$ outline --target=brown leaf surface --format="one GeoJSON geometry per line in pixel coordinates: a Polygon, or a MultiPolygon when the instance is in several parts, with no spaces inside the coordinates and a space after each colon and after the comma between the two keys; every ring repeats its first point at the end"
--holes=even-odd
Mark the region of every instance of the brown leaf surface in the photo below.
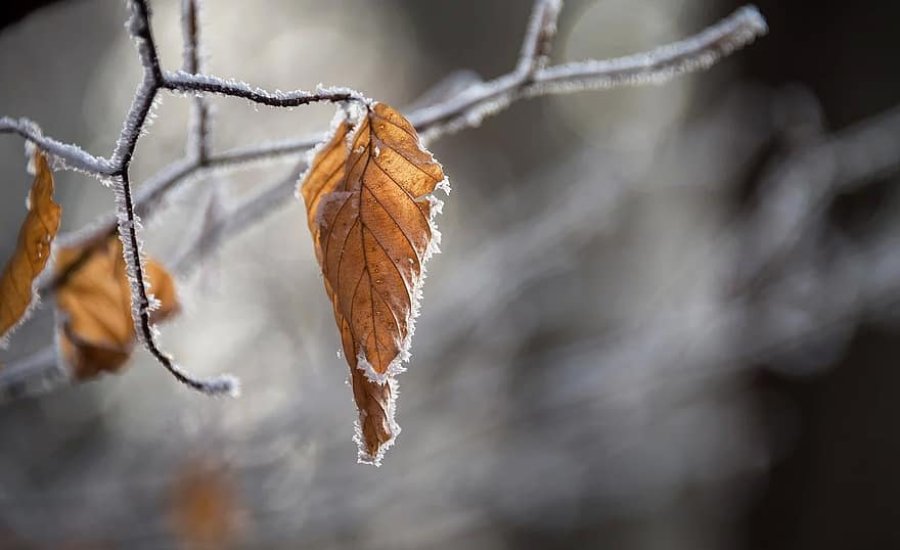
{"type": "MultiPolygon", "coordinates": [[[[83,380],[95,377],[104,371],[115,372],[121,369],[132,353],[135,339],[135,331],[131,313],[130,288],[120,240],[111,238],[91,254],[81,267],[70,274],[57,289],[56,299],[61,318],[58,341],[61,356],[70,367],[76,379],[83,380]]],[[[148,258],[145,264],[145,272],[152,285],[152,292],[161,305],[153,313],[154,321],[159,322],[177,312],[179,307],[174,280],[160,264],[148,258]]],[[[62,273],[81,256],[82,248],[59,249],[55,266],[56,273],[62,273]]]]}
{"type": "Polygon", "coordinates": [[[378,464],[385,450],[400,431],[393,418],[396,387],[393,376],[402,371],[402,362],[407,360],[424,277],[424,264],[436,249],[439,238],[433,219],[442,205],[431,193],[446,186],[442,168],[420,142],[414,127],[398,112],[385,104],[377,103],[367,108],[354,129],[345,118],[336,126],[333,137],[317,150],[300,190],[307,207],[308,220],[327,293],[333,303],[336,322],[341,333],[344,352],[351,369],[352,386],[360,417],[357,436],[361,461],[378,464]]]}
{"type": "Polygon", "coordinates": [[[16,248],[12,256],[5,266],[0,281],[0,343],[25,316],[34,300],[33,283],[44,268],[50,257],[52,242],[59,228],[61,217],[61,207],[53,201],[54,183],[53,176],[45,156],[41,151],[35,149],[33,159],[35,176],[28,199],[28,213],[20,229],[16,248]]]}

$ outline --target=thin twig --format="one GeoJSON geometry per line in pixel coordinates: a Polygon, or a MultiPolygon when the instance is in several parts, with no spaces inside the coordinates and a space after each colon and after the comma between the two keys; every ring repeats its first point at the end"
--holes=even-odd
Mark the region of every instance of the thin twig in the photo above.
{"type": "MultiPolygon", "coordinates": [[[[647,52],[608,60],[575,62],[536,70],[531,73],[515,71],[473,88],[447,102],[410,115],[410,120],[432,140],[440,135],[479,125],[484,118],[506,109],[517,99],[598,89],[609,89],[617,87],[664,83],[676,76],[708,68],[721,58],[750,43],[767,32],[765,20],[755,7],[749,6],[740,9],[725,19],[694,36],[647,52]]],[[[520,61],[519,66],[525,66],[525,61],[520,61]]]]}
{"type": "Polygon", "coordinates": [[[286,92],[270,92],[233,79],[226,79],[211,75],[195,75],[179,71],[167,73],[161,83],[161,87],[174,92],[215,94],[246,99],[252,102],[272,107],[283,108],[302,106],[317,102],[330,102],[337,103],[349,101],[357,101],[364,102],[368,99],[358,92],[348,88],[338,87],[322,87],[313,92],[301,90],[286,92]]]}
{"type": "Polygon", "coordinates": [[[198,379],[183,371],[173,360],[170,355],[162,351],[156,341],[156,332],[151,320],[151,313],[154,301],[148,291],[139,236],[140,220],[135,211],[130,181],[130,165],[138,139],[152,107],[161,79],[161,71],[150,25],[149,10],[145,0],[132,0],[131,5],[132,12],[128,27],[137,45],[144,69],[144,78],[129,111],[121,137],[113,154],[113,162],[121,167],[113,181],[116,194],[118,228],[131,288],[131,300],[136,333],[151,355],[179,381],[194,389],[212,395],[238,393],[237,379],[227,375],[207,380],[198,379]]]}
{"type": "Polygon", "coordinates": [[[194,242],[171,263],[174,272],[186,277],[200,264],[230,238],[248,229],[264,220],[281,206],[288,204],[288,200],[295,192],[300,175],[307,169],[307,162],[303,160],[293,167],[286,177],[218,215],[216,219],[198,235],[194,242]]]}
{"type": "Polygon", "coordinates": [[[754,6],[745,6],[719,22],[694,36],[644,53],[606,60],[568,63],[541,70],[536,75],[534,85],[527,90],[526,95],[537,95],[594,89],[605,89],[615,87],[662,83],[682,74],[707,69],[723,57],[751,43],[768,31],[766,21],[754,6]]]}
{"type": "MultiPolygon", "coordinates": [[[[183,71],[194,75],[202,73],[199,14],[200,10],[199,0],[182,0],[183,60],[183,71]]],[[[206,98],[198,94],[193,101],[192,111],[188,139],[188,148],[187,155],[195,157],[200,165],[205,164],[210,152],[209,136],[210,132],[210,111],[206,98]]]]}
{"type": "Polygon", "coordinates": [[[546,66],[551,52],[556,34],[558,18],[562,8],[562,0],[538,0],[535,4],[523,43],[519,62],[516,71],[530,77],[538,70],[546,66]]]}
{"type": "Polygon", "coordinates": [[[15,119],[3,116],[0,120],[0,133],[14,133],[35,144],[43,151],[61,162],[62,166],[67,169],[97,175],[109,175],[115,171],[107,159],[94,156],[76,145],[61,142],[53,138],[42,135],[39,126],[34,122],[25,118],[15,119]]]}

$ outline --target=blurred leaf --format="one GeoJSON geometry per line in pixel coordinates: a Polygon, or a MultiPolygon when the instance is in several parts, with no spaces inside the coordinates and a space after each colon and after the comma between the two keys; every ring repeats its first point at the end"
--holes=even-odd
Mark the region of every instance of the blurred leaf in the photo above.
{"type": "Polygon", "coordinates": [[[446,181],[441,167],[420,142],[414,127],[397,111],[381,103],[368,107],[353,131],[345,118],[336,128],[333,137],[318,150],[301,185],[316,253],[341,335],[345,356],[351,368],[354,395],[359,411],[360,460],[377,464],[399,431],[393,419],[395,388],[392,377],[402,370],[401,363],[408,359],[413,325],[417,313],[424,263],[436,248],[437,233],[432,221],[441,204],[431,194],[446,181]]]}
{"type": "MultiPolygon", "coordinates": [[[[59,249],[55,268],[58,273],[64,273],[74,262],[83,261],[82,265],[68,274],[58,288],[56,295],[57,306],[62,315],[58,341],[61,356],[71,368],[76,379],[83,380],[95,377],[104,371],[115,372],[121,369],[132,353],[135,339],[135,331],[132,315],[130,288],[121,243],[118,238],[110,238],[97,249],[89,253],[86,260],[82,260],[83,248],[77,247],[59,249]]],[[[155,323],[161,321],[177,312],[179,307],[174,280],[163,267],[152,259],[145,261],[144,273],[151,286],[152,293],[159,302],[159,308],[153,311],[152,317],[155,323]]]]}
{"type": "Polygon", "coordinates": [[[52,242],[59,228],[62,208],[53,201],[54,183],[52,172],[43,153],[35,148],[33,159],[35,176],[27,203],[28,213],[20,229],[16,248],[12,256],[5,266],[0,281],[0,342],[22,320],[34,301],[33,283],[45,267],[50,256],[52,242]]]}
{"type": "Polygon", "coordinates": [[[170,511],[173,528],[178,539],[189,547],[212,548],[223,548],[235,540],[241,528],[241,512],[237,495],[232,479],[227,470],[208,461],[196,460],[189,463],[178,473],[173,489],[170,511]]]}

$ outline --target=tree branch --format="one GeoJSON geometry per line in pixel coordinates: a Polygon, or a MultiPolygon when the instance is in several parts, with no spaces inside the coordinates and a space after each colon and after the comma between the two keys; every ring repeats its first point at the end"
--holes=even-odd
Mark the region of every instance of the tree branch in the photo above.
{"type": "Polygon", "coordinates": [[[25,118],[15,119],[3,116],[0,120],[0,133],[14,133],[33,143],[43,151],[61,162],[64,168],[94,175],[109,175],[115,171],[109,161],[103,158],[92,155],[76,145],[61,142],[51,137],[43,136],[39,126],[34,122],[25,118]]]}
{"type": "MultiPolygon", "coordinates": [[[[499,113],[516,100],[538,96],[652,83],[659,84],[681,74],[707,68],[721,58],[746,45],[767,32],[765,21],[756,8],[749,6],[740,9],[730,16],[695,36],[651,51],[611,60],[590,60],[563,64],[538,70],[531,79],[524,77],[519,68],[524,64],[526,52],[549,51],[549,42],[539,47],[523,46],[523,55],[516,70],[485,83],[477,83],[437,104],[408,113],[408,117],[420,132],[439,133],[477,126],[484,117],[499,113]]],[[[183,93],[214,93],[239,97],[267,105],[291,107],[318,101],[342,101],[363,99],[363,95],[348,89],[332,88],[323,89],[325,97],[317,97],[316,93],[299,91],[282,93],[253,89],[244,84],[219,78],[178,72],[166,74],[172,80],[162,87],[183,93]]],[[[321,134],[237,149],[211,156],[208,163],[221,167],[238,167],[247,163],[305,152],[321,140],[321,134]]],[[[92,157],[96,162],[78,162],[81,156],[62,149],[74,147],[44,137],[45,142],[59,144],[46,152],[74,165],[87,164],[87,172],[103,175],[116,171],[97,169],[93,164],[105,160],[92,157]]],[[[554,2],[550,1],[544,9],[536,8],[536,13],[552,13],[554,2]]],[[[34,137],[20,131],[16,133],[41,145],[34,137]]],[[[549,41],[554,36],[545,30],[540,36],[549,41]]]]}
{"type": "MultiPolygon", "coordinates": [[[[747,6],[693,37],[642,53],[608,60],[593,60],[569,63],[530,71],[518,70],[477,86],[442,104],[411,114],[409,118],[430,139],[465,128],[478,126],[485,117],[497,114],[518,99],[547,95],[648,84],[661,84],[676,76],[708,68],[721,58],[750,43],[767,32],[765,20],[755,7],[747,6]]],[[[527,41],[519,67],[529,66],[525,57],[530,52],[540,52],[527,41]]],[[[543,17],[540,6],[536,10],[535,18],[543,17]]]]}
{"type": "Polygon", "coordinates": [[[536,71],[543,68],[548,61],[553,45],[557,29],[557,21],[562,8],[562,0],[539,0],[535,3],[523,43],[519,63],[516,69],[518,73],[523,73],[529,77],[536,71]]]}
{"type": "MultiPolygon", "coordinates": [[[[153,36],[147,0],[130,0],[131,15],[127,26],[137,45],[144,73],[111,158],[94,157],[78,147],[42,136],[36,125],[25,120],[0,119],[0,133],[15,133],[40,146],[64,167],[112,179],[117,195],[117,215],[79,232],[59,237],[69,246],[100,242],[118,229],[132,285],[132,297],[136,330],[148,351],[179,380],[208,394],[235,391],[234,379],[225,377],[206,382],[194,379],[182,371],[157,345],[149,316],[152,300],[145,283],[140,244],[140,216],[150,216],[168,193],[188,178],[214,169],[235,168],[257,161],[298,154],[308,150],[321,140],[321,135],[233,150],[217,154],[208,152],[208,110],[201,97],[206,94],[231,96],[274,107],[293,107],[318,102],[370,102],[364,95],[349,88],[318,88],[314,91],[269,92],[238,81],[202,74],[199,57],[198,0],[183,0],[184,70],[165,73],[161,68],[153,36]],[[159,172],[133,197],[129,173],[130,163],[157,94],[162,89],[196,96],[189,155],[159,172]]],[[[746,7],[694,37],[644,53],[606,61],[586,61],[546,67],[561,6],[561,0],[536,0],[516,69],[489,82],[478,82],[436,104],[417,109],[408,117],[426,139],[478,125],[484,118],[502,111],[517,100],[543,95],[662,82],[680,74],[706,68],[719,59],[766,33],[766,22],[755,8],[746,7]]],[[[224,224],[214,225],[213,247],[229,236],[268,215],[296,184],[297,173],[306,164],[302,160],[290,177],[236,207],[224,224]]],[[[51,292],[59,279],[41,287],[51,292]]],[[[0,372],[0,394],[4,383],[0,372]]]]}
{"type": "Polygon", "coordinates": [[[707,69],[723,57],[751,43],[757,38],[767,33],[767,23],[760,13],[754,6],[745,6],[711,27],[692,37],[642,53],[606,60],[569,63],[541,70],[535,77],[535,82],[525,93],[529,96],[578,91],[586,89],[606,89],[615,87],[663,83],[682,74],[707,69]]]}
{"type": "Polygon", "coordinates": [[[194,75],[181,71],[177,72],[167,72],[160,86],[170,91],[186,93],[207,93],[241,98],[264,105],[280,108],[296,107],[318,102],[331,102],[335,103],[351,101],[367,102],[367,98],[358,92],[347,88],[339,87],[319,88],[314,92],[299,90],[287,92],[269,92],[232,79],[225,79],[210,75],[194,75]]]}
{"type": "MultiPolygon", "coordinates": [[[[183,62],[183,72],[194,75],[202,73],[200,34],[199,24],[200,10],[199,0],[182,0],[183,62]]],[[[209,136],[210,132],[210,116],[209,105],[203,96],[198,95],[194,98],[188,137],[188,156],[194,156],[200,165],[205,164],[210,152],[209,136]]]]}
{"type": "Polygon", "coordinates": [[[141,243],[139,236],[140,220],[135,211],[130,181],[129,169],[136,145],[161,84],[162,75],[151,30],[149,9],[145,0],[132,0],[130,5],[132,10],[128,28],[136,42],[144,70],[144,77],[127,116],[122,133],[112,157],[112,162],[119,168],[113,181],[116,196],[118,229],[131,288],[132,313],[138,338],[155,359],[161,364],[179,381],[196,390],[213,395],[228,393],[234,395],[238,393],[238,383],[234,377],[226,375],[207,380],[198,379],[183,371],[173,360],[170,355],[162,351],[156,341],[156,330],[151,321],[150,314],[156,302],[148,291],[143,263],[141,243]]]}

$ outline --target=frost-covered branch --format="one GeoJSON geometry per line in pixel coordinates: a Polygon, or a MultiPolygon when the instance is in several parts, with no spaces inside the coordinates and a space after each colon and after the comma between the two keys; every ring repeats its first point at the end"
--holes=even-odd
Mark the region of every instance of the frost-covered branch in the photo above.
{"type": "MultiPolygon", "coordinates": [[[[766,21],[755,7],[746,6],[695,36],[642,53],[614,59],[581,61],[527,71],[520,68],[529,66],[528,55],[540,55],[541,51],[525,42],[523,57],[517,70],[493,80],[473,87],[449,101],[410,115],[409,119],[431,139],[441,134],[479,125],[486,116],[493,115],[505,109],[517,99],[546,95],[647,84],[659,84],[679,75],[707,68],[723,57],[750,43],[767,32],[766,21]]],[[[552,2],[539,2],[535,12],[534,20],[547,21],[546,13],[552,13],[552,2]]],[[[532,21],[532,27],[540,28],[536,23],[532,21]]],[[[551,37],[552,33],[542,33],[551,37]]]]}
{"type": "Polygon", "coordinates": [[[562,0],[539,0],[535,3],[524,40],[517,71],[530,77],[538,70],[543,68],[549,59],[557,29],[557,23],[562,7],[562,0]]]}
{"type": "Polygon", "coordinates": [[[158,83],[162,80],[162,72],[154,39],[151,28],[150,11],[147,0],[128,0],[131,13],[126,25],[129,33],[136,43],[143,68],[151,80],[158,83]]]}
{"type": "Polygon", "coordinates": [[[24,118],[16,119],[8,117],[0,117],[0,133],[14,133],[35,144],[43,151],[60,161],[68,169],[96,175],[107,175],[115,172],[111,164],[106,159],[92,155],[76,145],[61,142],[51,137],[44,136],[41,132],[39,126],[32,121],[24,118]]]}
{"type": "MultiPolygon", "coordinates": [[[[551,48],[560,2],[539,0],[530,19],[528,35],[523,42],[522,54],[515,70],[487,82],[476,82],[439,102],[405,113],[418,131],[433,139],[441,134],[479,125],[485,117],[497,114],[518,100],[539,96],[644,84],[660,84],[679,75],[707,68],[723,57],[750,43],[767,32],[765,20],[755,7],[747,6],[693,37],[646,52],[609,60],[591,60],[568,63],[544,68],[543,64],[551,48]]],[[[232,167],[305,152],[322,140],[322,135],[316,135],[240,148],[211,156],[210,164],[232,167]]]]}
{"type": "Polygon", "coordinates": [[[169,355],[161,350],[156,340],[157,332],[151,321],[151,312],[155,307],[155,300],[149,292],[143,263],[142,244],[139,236],[140,220],[135,210],[130,179],[130,166],[136,145],[151,109],[161,83],[161,71],[151,29],[149,9],[145,0],[133,0],[130,5],[132,11],[128,28],[136,42],[144,69],[144,77],[129,110],[121,137],[113,154],[113,162],[119,169],[112,181],[116,196],[118,229],[131,288],[132,315],[137,336],[152,356],[170,372],[177,380],[194,389],[209,394],[236,394],[238,390],[237,379],[227,375],[207,380],[198,379],[182,370],[169,355]]]}
{"type": "MultiPolygon", "coordinates": [[[[162,71],[153,36],[147,0],[129,0],[131,15],[127,26],[136,43],[144,72],[112,156],[108,159],[91,155],[78,147],[42,136],[36,125],[24,120],[0,119],[0,133],[15,133],[33,142],[55,158],[62,167],[89,173],[113,182],[117,196],[117,212],[76,233],[60,236],[60,242],[68,246],[97,243],[119,231],[131,280],[136,330],[151,354],[184,383],[210,393],[229,390],[229,381],[221,379],[208,383],[187,377],[158,347],[149,318],[152,300],[143,277],[140,218],[154,214],[169,192],[188,179],[215,170],[236,168],[262,160],[292,156],[307,151],[321,139],[319,135],[214,153],[209,150],[209,111],[203,95],[214,94],[235,97],[274,107],[293,107],[319,102],[369,101],[364,95],[349,88],[318,88],[313,91],[270,92],[241,82],[204,74],[200,62],[199,0],[182,0],[182,26],[184,35],[183,70],[175,72],[162,71]],[[129,173],[131,159],[160,90],[195,96],[187,157],[168,165],[133,194],[129,173]]],[[[644,53],[606,61],[589,60],[547,67],[562,4],[561,0],[536,0],[516,67],[511,72],[487,82],[477,81],[432,104],[413,110],[407,116],[427,139],[480,124],[484,117],[498,113],[519,99],[591,89],[661,82],[683,73],[703,69],[766,32],[766,22],[754,7],[745,7],[696,36],[644,53]]],[[[224,223],[211,225],[212,237],[204,240],[202,255],[231,235],[272,213],[296,183],[285,179],[235,208],[224,223]]],[[[60,278],[44,284],[41,290],[52,291],[60,278]]],[[[76,260],[73,270],[83,263],[76,260]]]]}
{"type": "Polygon", "coordinates": [[[285,108],[302,106],[317,102],[329,102],[336,103],[350,101],[366,101],[365,96],[349,88],[337,87],[321,87],[312,92],[301,90],[286,92],[277,91],[271,92],[235,80],[222,78],[210,75],[197,75],[179,72],[167,72],[162,83],[162,87],[175,92],[192,93],[202,93],[236,97],[246,99],[252,102],[272,107],[285,108]]]}
{"type": "MultiPolygon", "coordinates": [[[[199,13],[200,9],[199,0],[182,0],[183,62],[183,72],[190,74],[198,74],[202,73],[199,13]]],[[[210,108],[204,96],[198,94],[193,101],[188,140],[188,156],[194,156],[199,164],[204,164],[209,156],[210,148],[209,140],[210,126],[210,108]]]]}
{"type": "MultiPolygon", "coordinates": [[[[528,37],[523,43],[523,52],[516,69],[489,82],[479,82],[436,104],[409,112],[408,117],[420,131],[433,137],[442,132],[477,126],[484,117],[498,113],[520,98],[651,83],[658,84],[681,74],[707,68],[721,58],[750,43],[767,31],[765,20],[755,7],[747,6],[699,34],[684,40],[646,52],[609,60],[587,60],[546,67],[542,66],[554,38],[555,19],[560,7],[560,2],[539,0],[530,21],[528,37]],[[523,67],[536,67],[531,76],[523,67]]],[[[239,82],[201,74],[192,74],[186,70],[160,75],[160,87],[182,93],[201,94],[208,93],[233,96],[276,107],[291,107],[322,101],[335,102],[361,100],[364,96],[350,89],[326,88],[317,91],[269,92],[239,82]]],[[[239,149],[210,156],[206,164],[222,167],[237,167],[247,163],[305,152],[321,139],[321,134],[239,149]]],[[[0,119],[0,131],[13,131],[41,145],[50,144],[45,150],[68,166],[95,174],[107,175],[117,170],[105,159],[91,156],[77,148],[49,138],[38,141],[33,133],[28,133],[19,125],[13,130],[11,119],[0,119]]]]}
{"type": "Polygon", "coordinates": [[[692,37],[642,53],[607,60],[574,62],[543,69],[535,75],[534,83],[524,91],[528,96],[596,89],[604,89],[622,86],[663,83],[678,75],[708,68],[723,57],[749,44],[767,32],[767,23],[760,13],[754,6],[745,6],[711,27],[692,37]]]}

